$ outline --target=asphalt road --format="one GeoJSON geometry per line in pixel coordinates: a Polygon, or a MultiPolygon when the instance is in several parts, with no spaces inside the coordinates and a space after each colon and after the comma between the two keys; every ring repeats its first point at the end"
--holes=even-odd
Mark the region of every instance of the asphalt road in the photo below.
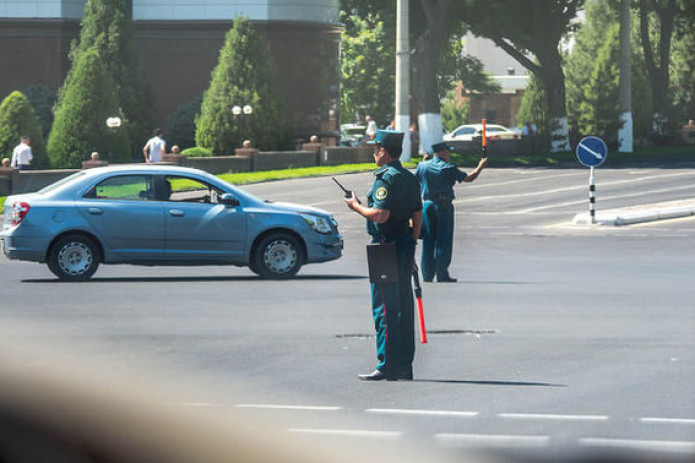
{"type": "MultiPolygon", "coordinates": [[[[622,227],[572,225],[573,216],[588,209],[588,169],[487,169],[475,183],[457,186],[455,253],[451,273],[460,279],[456,285],[425,284],[424,295],[429,344],[417,346],[414,382],[363,383],[356,374],[371,371],[375,364],[364,247],[367,241],[363,220],[347,210],[331,178],[292,180],[244,187],[263,199],[300,202],[333,212],[345,237],[345,256],[336,262],[305,267],[294,281],[262,281],[246,269],[221,267],[177,268],[102,266],[91,283],[82,284],[58,283],[44,266],[0,259],[0,336],[5,354],[22,358],[37,369],[59,350],[65,370],[74,375],[93,364],[163,392],[184,385],[188,394],[177,405],[202,408],[221,417],[232,408],[261,414],[286,423],[287,432],[338,440],[415,441],[443,452],[473,447],[541,450],[558,448],[647,450],[691,458],[695,455],[695,289],[695,217],[622,227]]],[[[596,169],[597,209],[623,207],[695,197],[695,164],[666,168],[596,169]]],[[[371,174],[340,175],[339,180],[363,198],[371,182],[371,174]]]]}

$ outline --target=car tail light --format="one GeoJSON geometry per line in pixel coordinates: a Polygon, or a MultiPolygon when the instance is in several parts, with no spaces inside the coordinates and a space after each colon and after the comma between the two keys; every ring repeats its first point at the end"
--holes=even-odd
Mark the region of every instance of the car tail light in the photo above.
{"type": "Polygon", "coordinates": [[[16,202],[12,204],[11,213],[11,222],[13,226],[19,225],[26,216],[30,209],[30,205],[25,202],[16,202]]]}

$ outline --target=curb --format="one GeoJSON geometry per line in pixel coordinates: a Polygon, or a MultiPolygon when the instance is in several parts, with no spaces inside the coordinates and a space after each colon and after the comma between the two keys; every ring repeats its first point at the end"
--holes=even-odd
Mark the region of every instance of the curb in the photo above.
{"type": "MultiPolygon", "coordinates": [[[[596,224],[619,226],[653,221],[687,217],[695,214],[695,199],[679,200],[611,210],[596,212],[596,224]]],[[[590,225],[591,222],[588,211],[584,213],[576,214],[573,220],[574,224],[590,225]]]]}

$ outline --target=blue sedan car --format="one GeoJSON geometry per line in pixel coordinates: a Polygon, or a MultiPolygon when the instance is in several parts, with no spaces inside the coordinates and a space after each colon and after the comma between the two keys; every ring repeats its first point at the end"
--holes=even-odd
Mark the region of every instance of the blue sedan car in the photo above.
{"type": "Polygon", "coordinates": [[[99,168],[80,171],[37,192],[7,197],[4,206],[4,221],[0,241],[4,254],[10,259],[45,263],[60,280],[77,281],[89,280],[100,264],[171,265],[228,265],[247,266],[261,277],[279,279],[294,277],[303,264],[330,261],[341,257],[343,242],[336,222],[330,214],[319,209],[294,204],[265,202],[203,171],[175,166],[130,165],[99,168]]]}

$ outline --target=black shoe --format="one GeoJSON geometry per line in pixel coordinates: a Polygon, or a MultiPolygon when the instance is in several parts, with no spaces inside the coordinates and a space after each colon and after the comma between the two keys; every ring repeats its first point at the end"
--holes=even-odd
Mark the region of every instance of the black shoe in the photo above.
{"type": "Polygon", "coordinates": [[[429,279],[423,278],[423,282],[430,283],[434,282],[433,281],[432,277],[431,279],[430,277],[429,279]]]}
{"type": "Polygon", "coordinates": [[[362,374],[358,375],[359,379],[365,381],[378,381],[387,379],[387,375],[385,374],[381,371],[377,369],[373,372],[369,374],[362,374]]]}
{"type": "Polygon", "coordinates": [[[440,283],[454,283],[458,281],[456,280],[458,279],[447,276],[448,277],[441,278],[437,278],[437,281],[440,283]]]}
{"type": "Polygon", "coordinates": [[[411,381],[413,380],[413,376],[412,372],[408,372],[410,373],[402,373],[394,375],[390,375],[386,377],[387,382],[388,381],[411,381]]]}

